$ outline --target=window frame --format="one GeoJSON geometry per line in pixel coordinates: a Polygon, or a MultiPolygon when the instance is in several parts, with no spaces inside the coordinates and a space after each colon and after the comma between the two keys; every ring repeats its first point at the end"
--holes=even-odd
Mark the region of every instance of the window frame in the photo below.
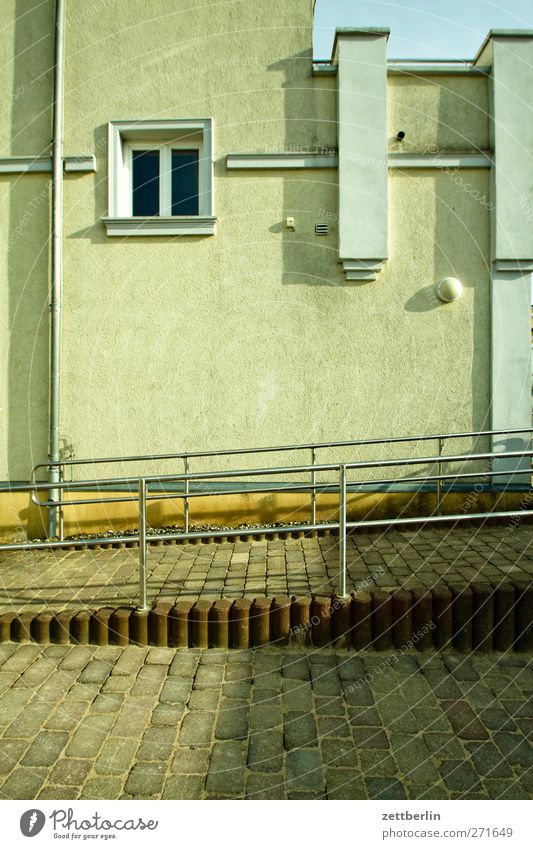
{"type": "Polygon", "coordinates": [[[108,179],[109,209],[108,216],[102,219],[110,236],[136,235],[214,235],[216,219],[213,213],[213,136],[212,118],[133,122],[109,121],[109,168],[108,179]],[[132,150],[160,150],[160,215],[145,217],[132,215],[132,150]],[[199,150],[198,187],[199,215],[171,215],[171,150],[199,150]]]}

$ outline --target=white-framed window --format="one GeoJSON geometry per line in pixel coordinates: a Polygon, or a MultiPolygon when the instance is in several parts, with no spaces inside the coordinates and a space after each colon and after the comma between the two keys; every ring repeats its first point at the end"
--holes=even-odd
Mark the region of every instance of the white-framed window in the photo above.
{"type": "Polygon", "coordinates": [[[103,220],[109,236],[154,235],[213,235],[215,230],[216,219],[213,214],[213,136],[211,119],[174,120],[125,122],[112,120],[109,125],[109,215],[103,220]]]}

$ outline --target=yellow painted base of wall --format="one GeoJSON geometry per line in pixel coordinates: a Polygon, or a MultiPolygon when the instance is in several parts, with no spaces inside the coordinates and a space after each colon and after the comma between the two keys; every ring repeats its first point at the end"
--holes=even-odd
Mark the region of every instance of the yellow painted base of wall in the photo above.
{"type": "MultiPolygon", "coordinates": [[[[190,500],[190,525],[238,526],[244,524],[309,521],[311,516],[311,500],[309,495],[281,493],[253,494],[195,497],[190,500]]],[[[437,505],[435,493],[414,492],[374,493],[349,493],[347,503],[348,520],[425,516],[432,513],[437,505]]],[[[138,513],[137,502],[126,502],[65,506],[64,511],[64,537],[102,532],[132,530],[138,527],[138,513]]],[[[5,542],[30,540],[46,537],[46,511],[34,505],[27,493],[0,494],[0,541],[5,542]]],[[[494,510],[505,511],[517,511],[531,507],[528,493],[489,493],[463,492],[443,495],[443,514],[467,514],[494,510]]],[[[183,525],[183,502],[181,498],[148,502],[148,525],[154,528],[183,525]]],[[[338,496],[331,494],[319,494],[317,498],[317,521],[332,521],[338,518],[338,496]]],[[[94,493],[78,493],[68,496],[75,500],[94,497],[94,493]]],[[[110,497],[124,498],[125,493],[109,493],[110,497]]]]}

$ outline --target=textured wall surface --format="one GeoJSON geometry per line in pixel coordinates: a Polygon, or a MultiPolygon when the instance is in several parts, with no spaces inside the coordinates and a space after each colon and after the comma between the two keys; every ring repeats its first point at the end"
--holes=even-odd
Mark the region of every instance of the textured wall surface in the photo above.
{"type": "MultiPolygon", "coordinates": [[[[440,171],[389,171],[390,259],[375,284],[347,284],[337,261],[337,173],[335,169],[297,172],[225,171],[226,154],[335,146],[335,79],[311,77],[311,2],[220,2],[205,7],[167,0],[112,2],[71,0],[67,32],[66,155],[96,154],[98,172],[65,177],[62,434],[78,457],[364,437],[485,427],[489,400],[488,211],[480,198],[488,194],[488,171],[472,170],[455,175],[440,171]],[[110,119],[213,117],[215,130],[215,213],[220,219],[215,237],[108,238],[100,217],[107,215],[107,123],[110,119]],[[436,282],[445,275],[459,276],[466,290],[459,303],[443,305],[432,295],[436,282]],[[317,239],[314,222],[328,220],[331,235],[317,239]],[[283,223],[287,215],[295,216],[296,232],[288,232],[283,223]]],[[[10,408],[2,447],[0,476],[25,479],[32,461],[46,456],[47,370],[48,200],[36,209],[2,266],[2,308],[21,364],[14,373],[12,359],[1,367],[8,379],[2,402],[10,408]]],[[[390,132],[404,129],[414,150],[432,143],[452,150],[487,146],[485,80],[438,78],[424,80],[390,77],[390,132]]],[[[11,212],[0,233],[4,246],[48,178],[15,174],[1,179],[0,193],[11,212]]],[[[26,154],[42,151],[43,130],[26,136],[26,154]]],[[[48,98],[40,88],[30,109],[44,121],[48,98]]]]}

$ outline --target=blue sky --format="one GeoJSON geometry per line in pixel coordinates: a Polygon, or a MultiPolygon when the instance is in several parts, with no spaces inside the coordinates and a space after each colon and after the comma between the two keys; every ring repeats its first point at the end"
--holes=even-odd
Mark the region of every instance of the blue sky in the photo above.
{"type": "Polygon", "coordinates": [[[388,58],[472,58],[490,28],[533,29],[533,4],[531,0],[453,0],[360,0],[317,0],[315,14],[314,58],[329,58],[335,27],[349,27],[388,26],[391,31],[388,50],[388,58]]]}

